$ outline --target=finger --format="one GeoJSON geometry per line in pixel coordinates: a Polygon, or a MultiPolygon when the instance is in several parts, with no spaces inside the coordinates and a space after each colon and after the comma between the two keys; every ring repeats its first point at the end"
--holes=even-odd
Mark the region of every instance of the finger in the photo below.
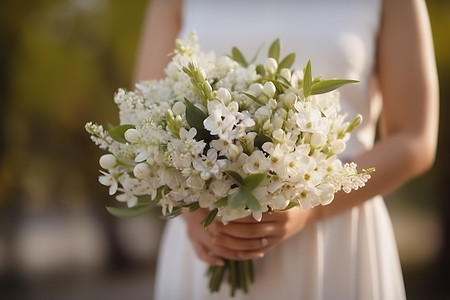
{"type": "Polygon", "coordinates": [[[224,264],[224,260],[219,257],[215,255],[213,251],[209,250],[203,245],[199,243],[195,243],[194,246],[195,249],[198,257],[207,263],[211,265],[223,266],[224,264]]]}
{"type": "Polygon", "coordinates": [[[251,215],[243,218],[242,218],[231,221],[230,223],[260,223],[260,221],[258,221],[251,215]]]}
{"type": "Polygon", "coordinates": [[[241,260],[252,259],[261,258],[264,256],[264,252],[255,250],[249,251],[236,251],[228,249],[223,247],[217,246],[213,247],[212,246],[212,250],[214,254],[215,255],[226,259],[233,260],[241,260]]]}
{"type": "Polygon", "coordinates": [[[230,223],[226,225],[222,226],[217,226],[217,230],[221,233],[218,235],[226,235],[237,238],[249,239],[256,238],[260,238],[274,235],[277,230],[276,222],[268,222],[266,223],[257,223],[253,224],[243,223],[230,223]]]}
{"type": "Polygon", "coordinates": [[[247,239],[235,238],[230,236],[224,235],[220,235],[212,238],[212,243],[223,248],[234,251],[246,251],[259,250],[267,246],[267,238],[257,238],[247,239]]]}

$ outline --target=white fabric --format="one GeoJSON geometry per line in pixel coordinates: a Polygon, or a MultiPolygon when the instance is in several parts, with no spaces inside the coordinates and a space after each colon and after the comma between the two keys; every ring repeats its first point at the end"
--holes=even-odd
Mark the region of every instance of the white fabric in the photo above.
{"type": "MultiPolygon", "coordinates": [[[[181,36],[185,36],[192,29],[196,30],[202,51],[212,50],[219,54],[229,54],[232,46],[238,46],[247,58],[251,58],[262,45],[261,57],[265,57],[269,45],[275,38],[280,38],[282,43],[282,56],[295,51],[297,56],[296,67],[301,68],[311,59],[313,75],[319,74],[326,78],[344,78],[359,79],[360,83],[340,89],[343,109],[351,117],[358,113],[363,114],[364,122],[353,134],[345,153],[346,157],[350,158],[371,147],[374,139],[376,121],[380,108],[380,101],[372,77],[375,53],[375,46],[380,20],[381,0],[295,0],[226,0],[187,0],[184,5],[184,21],[181,36]]],[[[250,294],[238,293],[234,299],[249,299],[368,300],[372,299],[397,300],[405,299],[404,285],[391,223],[382,198],[377,197],[352,210],[308,227],[299,234],[267,254],[263,259],[255,260],[255,281],[250,288],[250,294]]],[[[155,300],[187,299],[229,299],[229,286],[223,283],[220,293],[210,294],[208,288],[207,265],[198,259],[187,237],[184,221],[180,217],[167,222],[160,250],[155,287],[155,300]]]]}

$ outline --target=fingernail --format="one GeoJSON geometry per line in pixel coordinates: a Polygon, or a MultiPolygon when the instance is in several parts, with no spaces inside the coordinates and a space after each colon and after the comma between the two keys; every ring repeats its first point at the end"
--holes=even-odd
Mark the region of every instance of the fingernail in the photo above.
{"type": "Polygon", "coordinates": [[[238,253],[239,258],[244,259],[261,258],[265,257],[264,256],[264,253],[238,253]]]}

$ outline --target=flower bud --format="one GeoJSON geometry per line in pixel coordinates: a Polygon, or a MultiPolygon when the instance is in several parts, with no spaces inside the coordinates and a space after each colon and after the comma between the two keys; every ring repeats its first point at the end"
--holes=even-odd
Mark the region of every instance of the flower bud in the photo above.
{"type": "Polygon", "coordinates": [[[110,169],[114,168],[117,164],[117,158],[112,154],[105,154],[100,157],[99,162],[100,166],[105,169],[110,169]]]}
{"type": "Polygon", "coordinates": [[[151,170],[148,164],[146,163],[139,163],[134,167],[133,172],[134,176],[139,179],[143,179],[144,178],[150,174],[151,170]]]}
{"type": "Polygon", "coordinates": [[[273,98],[275,94],[276,90],[276,88],[274,84],[270,81],[269,81],[265,83],[263,89],[264,94],[269,98],[273,98]]]}
{"type": "Polygon", "coordinates": [[[267,58],[264,64],[264,67],[267,72],[271,74],[275,73],[278,67],[278,65],[277,61],[273,58],[269,57],[270,58],[267,58]]]}
{"type": "Polygon", "coordinates": [[[276,100],[272,98],[270,98],[267,105],[271,110],[275,110],[276,109],[278,104],[276,100]]]}
{"type": "Polygon", "coordinates": [[[175,115],[180,115],[184,113],[186,109],[185,104],[182,102],[179,101],[177,102],[173,105],[172,110],[175,115]]]}
{"type": "Polygon", "coordinates": [[[129,128],[124,134],[125,139],[129,142],[131,143],[135,143],[139,141],[140,137],[141,136],[139,131],[133,128],[129,128]]]}
{"type": "Polygon", "coordinates": [[[291,93],[287,93],[285,97],[285,100],[289,107],[292,107],[297,99],[297,96],[295,94],[291,93]]]}
{"type": "Polygon", "coordinates": [[[259,97],[263,91],[263,85],[259,83],[254,83],[250,85],[249,89],[249,93],[256,97],[259,97]]]}
{"type": "Polygon", "coordinates": [[[274,140],[280,143],[284,142],[285,136],[285,134],[284,132],[281,128],[277,128],[279,129],[275,129],[272,133],[272,136],[274,140]]]}
{"type": "Polygon", "coordinates": [[[216,97],[226,105],[231,101],[231,95],[227,88],[219,88],[219,91],[218,89],[216,97]]]}
{"type": "Polygon", "coordinates": [[[233,160],[237,159],[238,157],[241,153],[242,152],[237,145],[233,144],[229,144],[227,151],[228,151],[229,157],[233,160]]]}
{"type": "Polygon", "coordinates": [[[292,80],[291,79],[291,72],[289,69],[285,68],[282,68],[284,69],[281,69],[280,73],[281,77],[282,77],[288,81],[292,80]]]}
{"type": "Polygon", "coordinates": [[[346,132],[350,132],[352,131],[358,126],[362,123],[362,116],[358,114],[358,115],[354,117],[354,118],[349,125],[346,130],[346,132]]]}
{"type": "Polygon", "coordinates": [[[206,74],[204,69],[200,67],[198,67],[198,76],[200,81],[205,81],[206,79],[206,74]]]}

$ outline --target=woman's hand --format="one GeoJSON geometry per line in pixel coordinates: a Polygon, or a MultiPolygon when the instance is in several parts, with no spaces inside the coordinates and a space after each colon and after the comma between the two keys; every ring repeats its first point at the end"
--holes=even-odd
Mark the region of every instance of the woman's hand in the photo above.
{"type": "Polygon", "coordinates": [[[194,247],[198,257],[210,264],[215,265],[219,265],[223,264],[223,259],[238,260],[244,260],[264,257],[265,253],[299,232],[309,223],[313,220],[313,210],[303,210],[295,208],[285,211],[275,211],[271,213],[264,213],[262,219],[259,223],[251,216],[231,222],[224,226],[219,220],[215,220],[204,230],[202,222],[206,217],[209,211],[201,209],[194,212],[187,212],[183,214],[186,221],[188,229],[188,235],[194,247]]]}

